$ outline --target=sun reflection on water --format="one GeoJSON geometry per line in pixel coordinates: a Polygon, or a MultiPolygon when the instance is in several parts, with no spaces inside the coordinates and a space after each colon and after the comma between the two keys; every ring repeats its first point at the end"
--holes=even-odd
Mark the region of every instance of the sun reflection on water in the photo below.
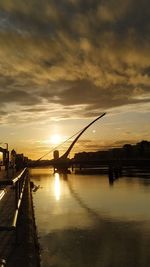
{"type": "Polygon", "coordinates": [[[60,199],[61,192],[60,183],[60,178],[59,173],[55,173],[54,175],[55,179],[54,185],[54,189],[56,201],[59,201],[60,199]]]}

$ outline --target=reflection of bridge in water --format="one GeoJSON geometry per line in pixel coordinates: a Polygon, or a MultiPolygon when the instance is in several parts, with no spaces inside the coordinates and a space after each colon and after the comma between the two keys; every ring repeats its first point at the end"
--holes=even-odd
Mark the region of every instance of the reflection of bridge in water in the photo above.
{"type": "Polygon", "coordinates": [[[68,158],[69,154],[71,151],[73,147],[78,140],[85,131],[93,124],[104,116],[105,116],[106,113],[104,113],[102,114],[82,129],[73,141],[65,153],[60,157],[55,158],[51,160],[51,164],[54,168],[54,171],[60,171],[64,172],[68,170],[68,168],[72,165],[72,161],[68,158]]]}

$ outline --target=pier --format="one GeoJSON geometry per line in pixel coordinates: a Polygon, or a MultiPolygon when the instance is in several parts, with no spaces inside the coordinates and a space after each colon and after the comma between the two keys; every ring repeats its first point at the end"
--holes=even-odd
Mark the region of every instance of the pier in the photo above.
{"type": "Polygon", "coordinates": [[[0,172],[0,241],[0,266],[16,267],[25,266],[39,266],[39,255],[38,246],[36,238],[34,215],[33,210],[32,197],[30,187],[30,183],[28,175],[28,170],[29,169],[25,168],[18,173],[13,173],[12,170],[0,172]]]}

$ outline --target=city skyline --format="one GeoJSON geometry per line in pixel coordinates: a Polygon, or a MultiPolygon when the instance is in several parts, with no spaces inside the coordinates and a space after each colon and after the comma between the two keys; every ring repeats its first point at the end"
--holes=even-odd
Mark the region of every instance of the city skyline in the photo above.
{"type": "MultiPolygon", "coordinates": [[[[23,153],[30,158],[37,159],[57,145],[65,140],[84,127],[103,112],[107,113],[105,117],[95,124],[83,135],[74,148],[72,153],[83,151],[95,151],[103,147],[120,146],[126,143],[136,143],[142,140],[149,140],[150,132],[149,120],[150,116],[149,104],[150,96],[150,37],[149,30],[150,4],[148,0],[140,1],[131,0],[125,2],[121,0],[96,1],[68,0],[52,1],[42,0],[23,2],[16,0],[1,0],[0,5],[0,136],[0,143],[8,143],[10,149],[14,149],[19,153],[23,153]]],[[[60,153],[69,146],[67,143],[60,153]]]]}

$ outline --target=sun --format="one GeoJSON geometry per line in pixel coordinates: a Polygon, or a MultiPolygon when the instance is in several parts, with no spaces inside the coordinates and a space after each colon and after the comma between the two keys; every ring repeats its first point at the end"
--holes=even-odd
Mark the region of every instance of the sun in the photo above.
{"type": "Polygon", "coordinates": [[[55,134],[51,136],[50,141],[52,144],[57,145],[61,143],[62,139],[60,134],[55,134]]]}

